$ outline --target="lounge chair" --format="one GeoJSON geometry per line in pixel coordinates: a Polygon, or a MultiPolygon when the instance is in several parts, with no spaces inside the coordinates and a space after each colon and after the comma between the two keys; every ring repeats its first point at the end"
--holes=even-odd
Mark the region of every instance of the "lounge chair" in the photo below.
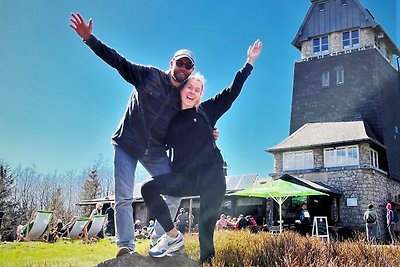
{"type": "MultiPolygon", "coordinates": [[[[97,215],[93,217],[91,221],[92,222],[89,229],[85,229],[85,241],[87,242],[92,238],[96,237],[99,232],[102,231],[103,231],[103,227],[106,215],[97,215]]],[[[86,228],[88,228],[87,226],[86,228]]]]}
{"type": "Polygon", "coordinates": [[[79,219],[75,221],[77,222],[75,222],[70,230],[68,230],[68,236],[70,239],[77,238],[79,235],[87,225],[89,221],[90,221],[88,217],[82,217],[79,219]]]}
{"type": "Polygon", "coordinates": [[[49,224],[51,220],[53,213],[54,212],[44,211],[37,211],[33,220],[32,220],[26,225],[24,237],[26,241],[35,240],[39,240],[45,233],[49,231],[49,224]]]}

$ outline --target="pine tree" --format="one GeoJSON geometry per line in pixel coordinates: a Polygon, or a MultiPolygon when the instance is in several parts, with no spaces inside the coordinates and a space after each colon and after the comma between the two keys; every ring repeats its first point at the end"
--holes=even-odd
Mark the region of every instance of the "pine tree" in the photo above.
{"type": "Polygon", "coordinates": [[[16,229],[17,223],[20,219],[21,211],[17,209],[17,205],[15,205],[13,198],[13,191],[15,186],[13,177],[11,173],[11,169],[9,165],[2,160],[0,160],[0,222],[0,234],[2,237],[2,239],[9,240],[14,232],[14,229],[16,229]]]}
{"type": "MultiPolygon", "coordinates": [[[[84,182],[82,187],[81,196],[81,200],[88,200],[101,197],[101,184],[99,178],[98,180],[97,170],[98,169],[94,168],[88,173],[88,177],[84,182]]],[[[87,214],[90,212],[89,208],[84,208],[82,209],[85,214],[87,214]]]]}
{"type": "Polygon", "coordinates": [[[52,193],[50,203],[50,210],[54,212],[53,214],[53,218],[56,219],[62,219],[64,218],[66,214],[65,209],[63,203],[63,191],[61,187],[62,186],[57,186],[52,193]]]}

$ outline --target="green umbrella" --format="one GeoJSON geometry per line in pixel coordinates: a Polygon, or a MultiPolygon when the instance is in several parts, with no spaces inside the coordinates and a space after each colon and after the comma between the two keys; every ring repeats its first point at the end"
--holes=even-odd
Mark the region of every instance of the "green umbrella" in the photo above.
{"type": "Polygon", "coordinates": [[[327,194],[316,190],[299,185],[286,181],[279,179],[278,180],[270,181],[256,185],[247,189],[242,190],[234,193],[233,195],[241,196],[256,197],[267,198],[271,197],[273,199],[277,202],[279,206],[280,222],[280,232],[282,232],[282,205],[285,200],[289,197],[296,196],[323,195],[327,195],[327,194]]]}

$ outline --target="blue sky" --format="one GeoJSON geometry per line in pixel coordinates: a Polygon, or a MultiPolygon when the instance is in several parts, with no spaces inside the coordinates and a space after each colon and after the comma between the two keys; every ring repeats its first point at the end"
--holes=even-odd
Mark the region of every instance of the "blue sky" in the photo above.
{"type": "MultiPolygon", "coordinates": [[[[103,1],[76,0],[72,1],[30,0],[0,0],[0,73],[0,157],[15,167],[20,164],[27,166],[35,164],[38,171],[47,173],[86,168],[101,154],[111,165],[113,153],[110,138],[124,112],[132,87],[121,78],[117,72],[104,63],[87,48],[69,26],[69,13],[80,12],[86,19],[93,18],[94,34],[100,39],[132,61],[156,66],[167,71],[172,54],[180,48],[190,48],[195,54],[197,59],[196,70],[204,74],[208,82],[205,98],[211,97],[230,84],[236,71],[242,66],[246,58],[247,47],[258,38],[262,40],[264,49],[239,98],[217,124],[221,135],[218,144],[229,166],[229,175],[256,173],[261,177],[267,177],[273,170],[273,156],[264,151],[288,137],[294,62],[301,55],[291,44],[310,5],[310,0],[263,0],[245,1],[241,0],[221,1],[207,0],[197,1],[133,0],[103,1]]],[[[399,46],[399,4],[394,0],[360,0],[364,7],[368,8],[390,36],[399,46]]]]}

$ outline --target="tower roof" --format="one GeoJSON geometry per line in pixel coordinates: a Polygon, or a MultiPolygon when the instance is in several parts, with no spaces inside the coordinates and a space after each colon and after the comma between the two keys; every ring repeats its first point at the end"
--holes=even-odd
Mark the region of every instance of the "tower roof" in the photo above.
{"type": "Polygon", "coordinates": [[[368,9],[365,9],[358,0],[311,0],[311,5],[292,43],[292,45],[300,49],[302,42],[309,40],[315,37],[349,29],[361,28],[372,28],[380,38],[385,38],[389,49],[395,54],[400,55],[400,52],[396,45],[380,24],[378,24],[373,16],[368,9]]]}

